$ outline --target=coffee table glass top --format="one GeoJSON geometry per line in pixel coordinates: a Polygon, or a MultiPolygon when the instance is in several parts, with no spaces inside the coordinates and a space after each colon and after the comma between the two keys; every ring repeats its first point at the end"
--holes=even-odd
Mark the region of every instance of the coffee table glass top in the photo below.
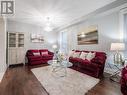
{"type": "Polygon", "coordinates": [[[66,60],[62,60],[64,61],[60,62],[56,60],[52,60],[48,61],[48,64],[51,65],[52,69],[52,72],[57,75],[61,77],[65,77],[67,74],[67,72],[66,68],[73,66],[71,65],[74,65],[66,60]]]}
{"type": "Polygon", "coordinates": [[[56,61],[58,60],[52,60],[48,61],[48,64],[54,66],[59,67],[57,66],[67,67],[71,67],[73,64],[72,63],[67,61],[68,60],[64,60],[61,62],[56,61]]]}

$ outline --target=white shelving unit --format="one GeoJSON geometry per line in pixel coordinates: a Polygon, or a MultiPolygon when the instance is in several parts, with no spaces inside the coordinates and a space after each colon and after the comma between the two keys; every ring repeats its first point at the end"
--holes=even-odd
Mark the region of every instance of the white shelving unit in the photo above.
{"type": "Polygon", "coordinates": [[[7,50],[8,52],[7,51],[8,55],[8,66],[11,65],[25,63],[25,55],[24,40],[24,33],[14,32],[9,32],[7,33],[8,37],[8,43],[7,41],[8,46],[7,50]]]}

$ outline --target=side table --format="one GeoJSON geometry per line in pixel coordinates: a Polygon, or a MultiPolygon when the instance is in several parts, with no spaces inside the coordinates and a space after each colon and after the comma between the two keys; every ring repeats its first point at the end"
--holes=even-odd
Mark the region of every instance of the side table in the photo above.
{"type": "Polygon", "coordinates": [[[109,78],[110,78],[110,80],[114,81],[114,82],[119,82],[120,81],[120,75],[123,68],[124,68],[124,65],[121,64],[115,64],[115,63],[112,63],[112,67],[111,64],[109,63],[108,64],[110,68],[112,69],[112,71],[114,71],[110,76],[109,78]],[[115,69],[114,68],[115,68],[115,69]],[[114,70],[115,70],[115,71],[114,70]]]}

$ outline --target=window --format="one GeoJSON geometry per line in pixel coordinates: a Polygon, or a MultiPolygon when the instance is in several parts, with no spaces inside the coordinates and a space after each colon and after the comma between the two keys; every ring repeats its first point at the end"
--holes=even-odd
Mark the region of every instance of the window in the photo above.
{"type": "Polygon", "coordinates": [[[127,43],[127,8],[125,8],[121,10],[120,13],[120,33],[121,31],[120,39],[126,43],[127,43]]]}
{"type": "Polygon", "coordinates": [[[127,57],[127,49],[126,51],[127,47],[127,8],[125,8],[121,10],[120,13],[120,32],[123,34],[121,36],[122,40],[125,44],[125,48],[126,48],[124,52],[124,55],[123,53],[125,60],[127,57]]]}
{"type": "Polygon", "coordinates": [[[127,42],[127,13],[125,14],[124,15],[124,33],[125,35],[124,36],[124,40],[126,44],[127,42]]]}
{"type": "Polygon", "coordinates": [[[60,51],[66,53],[67,53],[68,46],[67,37],[67,32],[61,32],[60,35],[60,51]]]}

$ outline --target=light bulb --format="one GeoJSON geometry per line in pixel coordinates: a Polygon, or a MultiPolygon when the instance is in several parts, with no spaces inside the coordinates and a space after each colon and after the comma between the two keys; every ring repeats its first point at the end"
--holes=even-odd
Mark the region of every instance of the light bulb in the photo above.
{"type": "Polygon", "coordinates": [[[51,27],[47,26],[43,29],[48,32],[49,32],[53,30],[51,27]]]}

